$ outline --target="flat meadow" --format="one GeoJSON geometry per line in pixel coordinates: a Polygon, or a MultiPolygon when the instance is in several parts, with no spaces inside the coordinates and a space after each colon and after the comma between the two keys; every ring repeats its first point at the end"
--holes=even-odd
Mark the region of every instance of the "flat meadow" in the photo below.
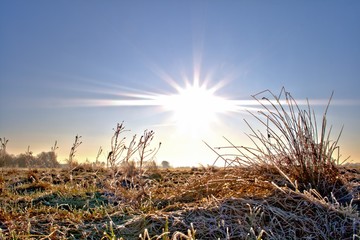
{"type": "Polygon", "coordinates": [[[323,197],[316,191],[299,191],[288,186],[286,181],[276,169],[246,168],[211,168],[165,169],[151,168],[141,175],[128,176],[128,172],[118,171],[114,174],[111,170],[89,165],[79,165],[71,169],[1,169],[0,174],[0,238],[5,239],[221,239],[358,239],[360,234],[359,205],[360,169],[351,167],[341,169],[339,173],[347,188],[355,196],[353,201],[340,203],[334,199],[323,197]]]}
{"type": "Polygon", "coordinates": [[[326,109],[319,128],[314,113],[309,106],[304,110],[299,107],[289,93],[284,92],[285,101],[272,94],[273,99],[254,96],[264,110],[250,114],[266,128],[266,132],[256,130],[247,122],[251,131],[248,137],[255,143],[253,147],[238,146],[226,139],[230,145],[223,149],[211,148],[219,157],[215,160],[223,163],[223,167],[210,166],[195,168],[160,168],[147,158],[157,152],[148,148],[154,132],[145,132],[138,142],[134,139],[128,144],[123,143],[120,136],[124,129],[122,124],[117,124],[112,139],[112,150],[108,155],[109,168],[99,164],[77,163],[71,160],[81,142],[77,135],[69,156],[69,164],[63,168],[26,167],[21,169],[12,167],[0,168],[0,239],[162,239],[347,239],[351,240],[360,239],[360,165],[343,163],[337,156],[339,136],[333,141],[330,136],[331,130],[327,130],[326,109]],[[238,154],[221,153],[221,149],[227,151],[229,147],[238,154]],[[140,162],[130,161],[135,154],[139,153],[140,162]]]}

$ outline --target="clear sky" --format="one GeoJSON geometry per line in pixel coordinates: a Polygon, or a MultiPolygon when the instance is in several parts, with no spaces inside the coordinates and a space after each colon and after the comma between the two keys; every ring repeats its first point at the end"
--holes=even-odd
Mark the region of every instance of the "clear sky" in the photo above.
{"type": "MultiPolygon", "coordinates": [[[[173,166],[185,166],[212,163],[217,156],[201,141],[205,141],[212,146],[227,145],[221,136],[225,136],[238,145],[250,145],[245,134],[251,132],[244,123],[244,118],[251,122],[253,118],[243,111],[229,111],[220,102],[224,100],[251,100],[251,95],[267,89],[279,94],[282,85],[297,99],[326,100],[334,90],[333,102],[328,113],[329,123],[334,126],[334,139],[343,124],[344,128],[340,143],[343,157],[351,156],[351,161],[360,161],[359,137],[360,133],[360,1],[121,1],[39,1],[2,0],[0,4],[0,136],[9,139],[8,152],[15,154],[25,152],[29,144],[34,154],[49,150],[57,139],[59,161],[66,158],[76,134],[82,135],[83,144],[79,148],[76,157],[79,161],[94,160],[100,145],[105,150],[99,160],[105,160],[110,147],[110,141],[115,123],[124,121],[126,128],[131,130],[128,136],[139,135],[146,129],[155,130],[154,146],[161,141],[162,146],[157,156],[157,161],[168,160],[173,166]]],[[[316,107],[321,118],[325,106],[316,107]]]]}

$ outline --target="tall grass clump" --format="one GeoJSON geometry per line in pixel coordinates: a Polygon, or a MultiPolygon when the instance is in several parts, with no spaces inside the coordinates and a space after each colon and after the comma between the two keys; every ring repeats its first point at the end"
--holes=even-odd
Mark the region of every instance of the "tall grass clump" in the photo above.
{"type": "MultiPolygon", "coordinates": [[[[332,98],[332,94],[323,114],[320,124],[318,124],[315,112],[307,100],[305,104],[305,109],[302,109],[292,95],[283,88],[279,96],[278,96],[267,90],[252,96],[262,108],[256,112],[249,112],[266,131],[255,130],[250,122],[244,120],[252,132],[248,136],[254,145],[253,147],[235,146],[232,142],[225,138],[237,152],[236,157],[231,161],[227,160],[228,165],[266,167],[270,167],[275,169],[289,181],[291,186],[300,190],[316,189],[323,196],[332,197],[333,193],[337,197],[345,197],[346,194],[339,170],[337,166],[340,164],[340,158],[338,142],[342,131],[342,129],[335,140],[330,139],[331,135],[332,127],[328,128],[327,115],[328,109],[332,98]]],[[[219,157],[225,159],[224,156],[219,154],[219,157]]]]}

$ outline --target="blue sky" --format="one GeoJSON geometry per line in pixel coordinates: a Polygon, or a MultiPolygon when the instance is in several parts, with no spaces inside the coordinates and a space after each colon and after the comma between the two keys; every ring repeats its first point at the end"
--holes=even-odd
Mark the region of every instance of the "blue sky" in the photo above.
{"type": "MultiPolygon", "coordinates": [[[[217,156],[202,143],[203,139],[213,146],[225,144],[221,136],[225,136],[242,145],[249,143],[244,133],[249,132],[242,119],[253,119],[245,112],[220,113],[216,115],[216,121],[209,123],[208,130],[196,135],[188,132],[179,131],[173,111],[164,111],[163,106],[105,106],[101,104],[90,104],[102,99],[111,100],[140,100],[135,94],[141,94],[145,97],[176,94],[179,88],[185,88],[186,81],[192,84],[197,77],[200,85],[206,83],[207,89],[215,87],[214,95],[231,100],[251,100],[251,95],[266,89],[278,93],[283,85],[297,99],[328,99],[334,90],[334,100],[329,112],[329,122],[337,131],[344,124],[344,130],[340,143],[343,156],[351,156],[352,161],[360,161],[359,139],[360,131],[358,124],[360,117],[360,1],[125,1],[6,1],[0,1],[0,136],[9,139],[8,151],[15,154],[23,152],[30,146],[34,153],[48,150],[57,139],[59,160],[66,158],[76,133],[84,137],[76,157],[81,161],[85,159],[94,160],[100,145],[104,150],[103,161],[109,148],[112,129],[117,123],[123,121],[132,134],[141,134],[146,129],[152,129],[156,132],[154,142],[162,141],[163,145],[157,156],[157,161],[167,160],[174,166],[211,164],[217,156]]],[[[325,106],[315,107],[321,115],[325,106]]]]}

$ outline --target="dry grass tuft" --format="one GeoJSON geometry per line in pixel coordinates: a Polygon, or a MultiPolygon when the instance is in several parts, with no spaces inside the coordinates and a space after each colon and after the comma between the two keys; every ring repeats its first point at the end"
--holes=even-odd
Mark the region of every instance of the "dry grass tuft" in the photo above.
{"type": "Polygon", "coordinates": [[[229,142],[230,146],[217,148],[218,149],[227,149],[231,148],[237,151],[236,157],[230,160],[226,159],[226,154],[219,154],[219,158],[223,159],[228,166],[256,166],[260,168],[264,166],[271,166],[277,169],[280,174],[287,180],[289,185],[301,191],[306,190],[315,189],[323,196],[332,197],[332,194],[341,201],[349,201],[348,193],[338,168],[340,162],[340,158],[338,142],[341,134],[341,132],[335,141],[331,140],[331,132],[332,128],[328,129],[326,116],[331,99],[331,97],[323,115],[320,128],[318,128],[316,116],[314,111],[310,106],[308,101],[306,109],[301,109],[290,93],[283,89],[278,97],[268,90],[262,92],[253,96],[262,108],[257,113],[249,112],[257,122],[265,128],[265,131],[255,130],[248,121],[245,120],[251,131],[248,136],[253,143],[254,147],[235,146],[230,140],[224,138],[229,142]]]}

